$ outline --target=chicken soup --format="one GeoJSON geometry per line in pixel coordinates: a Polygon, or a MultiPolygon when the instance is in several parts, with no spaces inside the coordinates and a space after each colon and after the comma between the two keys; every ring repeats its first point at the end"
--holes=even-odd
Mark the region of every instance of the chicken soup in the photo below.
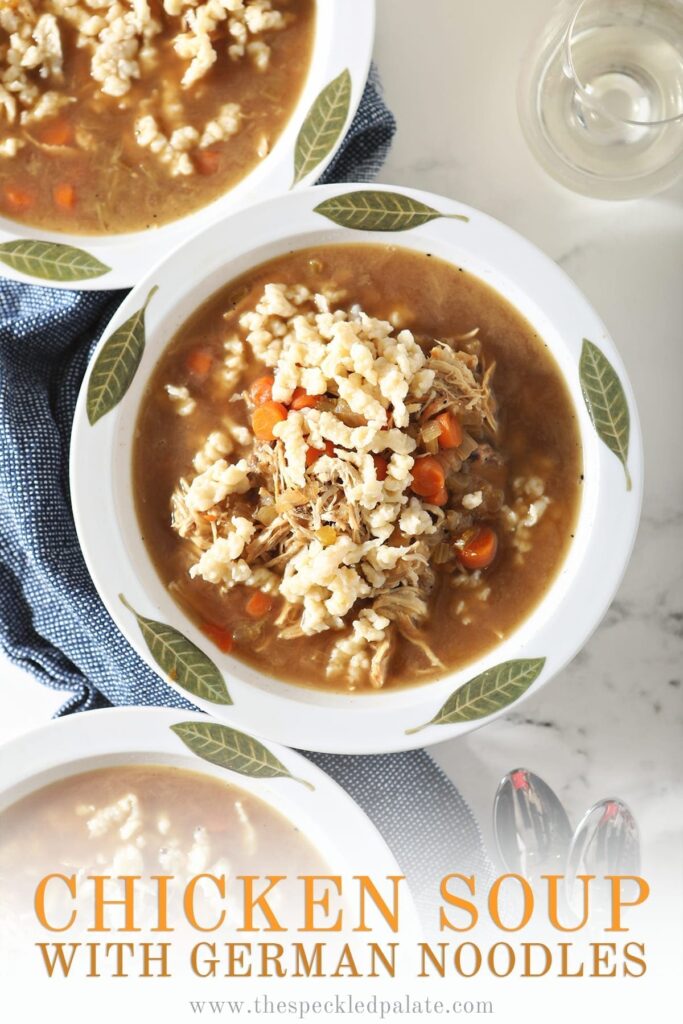
{"type": "Polygon", "coordinates": [[[377,689],[429,680],[467,664],[504,640],[531,613],[557,575],[571,540],[580,499],[582,460],[576,413],[560,372],[542,339],[509,303],[475,276],[436,258],[392,246],[358,244],[320,247],[286,254],[247,273],[218,292],[177,332],[158,362],[145,393],[136,428],[133,461],[134,492],[142,535],[158,572],[176,600],[217,647],[282,680],[339,690],[377,689]]]}
{"type": "Polygon", "coordinates": [[[268,155],[294,110],[308,70],[314,33],[315,0],[103,0],[14,0],[0,5],[0,213],[39,228],[72,233],[113,233],[137,231],[177,219],[222,196],[268,155]]]}
{"type": "MultiPolygon", "coordinates": [[[[41,879],[56,872],[76,878],[78,894],[58,884],[45,889],[46,907],[51,920],[68,920],[74,909],[74,896],[81,900],[77,924],[84,933],[91,922],[91,876],[107,876],[109,898],[122,887],[118,880],[133,875],[138,881],[135,894],[136,923],[147,928],[158,919],[158,876],[169,876],[166,889],[169,918],[175,930],[182,920],[182,897],[188,883],[197,876],[226,878],[226,889],[238,886],[240,876],[286,875],[271,903],[286,922],[300,911],[296,875],[325,872],[324,859],[296,826],[254,795],[217,778],[166,765],[142,764],[113,766],[76,774],[36,790],[0,813],[0,898],[3,908],[3,940],[11,949],[14,940],[35,926],[34,892],[41,879]]],[[[192,897],[198,918],[216,917],[216,905],[223,905],[217,885],[200,881],[192,897]]]]}

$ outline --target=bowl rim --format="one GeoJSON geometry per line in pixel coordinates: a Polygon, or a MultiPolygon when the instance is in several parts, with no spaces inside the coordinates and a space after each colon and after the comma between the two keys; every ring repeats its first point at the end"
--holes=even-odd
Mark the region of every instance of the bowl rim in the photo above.
{"type": "Polygon", "coordinates": [[[634,396],[619,355],[599,317],[566,274],[534,245],[490,216],[447,198],[402,186],[324,185],[268,200],[242,211],[191,240],[151,271],[119,309],[94,353],[96,357],[115,328],[139,308],[154,284],[171,274],[174,287],[163,286],[148,311],[148,341],[139,372],[119,406],[91,427],[86,412],[87,389],[94,358],[85,377],[75,414],[71,450],[71,488],[76,524],[86,563],[102,600],[121,632],[148,664],[185,698],[189,694],[162,674],[117,595],[128,589],[141,612],[180,629],[227,674],[234,704],[219,706],[192,695],[189,699],[208,712],[261,737],[306,749],[339,753],[376,753],[412,749],[464,734],[507,713],[509,702],[483,717],[431,723],[452,692],[486,672],[494,672],[497,687],[509,663],[523,660],[525,690],[515,700],[526,699],[560,671],[586,642],[606,612],[625,572],[637,531],[643,487],[642,441],[634,396]],[[248,267],[292,248],[302,248],[316,238],[322,242],[391,242],[438,255],[475,273],[511,301],[537,328],[555,358],[574,402],[583,448],[585,482],[576,533],[560,571],[537,607],[503,643],[462,669],[430,682],[377,694],[334,695],[269,679],[229,655],[221,655],[167,594],[155,572],[133,558],[146,558],[130,499],[122,508],[113,479],[126,459],[141,392],[166,340],[204,299],[248,267]],[[578,367],[584,338],[591,339],[611,365],[621,385],[631,425],[628,465],[633,486],[627,490],[624,465],[598,436],[582,396],[578,367]],[[368,191],[423,204],[439,214],[402,232],[398,239],[381,231],[359,231],[330,222],[314,208],[326,199],[368,191]],[[192,293],[194,304],[181,314],[177,311],[192,293]],[[101,524],[107,525],[107,545],[101,544],[101,524]],[[99,487],[91,488],[92,473],[99,475],[99,487]],[[123,532],[132,515],[136,529],[123,532]],[[144,587],[135,565],[146,574],[144,587]]]}
{"type": "MultiPolygon", "coordinates": [[[[99,709],[56,719],[0,745],[0,759],[5,767],[0,785],[0,814],[20,799],[62,779],[101,768],[144,764],[176,767],[225,782],[260,799],[271,809],[299,827],[327,864],[348,876],[372,863],[378,876],[403,874],[392,852],[372,821],[341,785],[301,753],[271,742],[267,749],[281,761],[292,777],[272,778],[251,777],[213,765],[187,749],[170,727],[189,721],[205,724],[213,721],[202,713],[158,707],[121,707],[99,709]]],[[[412,900],[406,895],[406,913],[413,914],[412,900]]]]}
{"type": "Polygon", "coordinates": [[[72,256],[68,279],[61,279],[53,268],[50,277],[29,274],[6,262],[0,248],[0,274],[12,280],[64,289],[95,290],[113,290],[132,287],[150,265],[162,260],[169,252],[218,220],[255,201],[310,186],[322,175],[338,153],[360,105],[370,71],[376,24],[376,0],[345,0],[343,5],[331,0],[315,0],[316,21],[311,60],[301,94],[289,119],[269,154],[231,189],[212,202],[168,224],[124,234],[94,235],[43,230],[0,215],[0,246],[17,243],[46,246],[51,258],[69,255],[60,247],[68,247],[72,256]],[[325,156],[299,181],[293,184],[295,147],[298,134],[308,112],[319,93],[346,69],[350,73],[351,85],[348,110],[343,130],[325,156]],[[73,248],[90,268],[78,272],[73,270],[73,248]]]}

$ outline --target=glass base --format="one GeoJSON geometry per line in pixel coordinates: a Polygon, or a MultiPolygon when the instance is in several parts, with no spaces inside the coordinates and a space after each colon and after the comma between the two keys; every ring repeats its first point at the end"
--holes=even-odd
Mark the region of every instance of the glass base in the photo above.
{"type": "Polygon", "coordinates": [[[588,196],[617,200],[630,199],[653,194],[670,186],[683,174],[683,121],[651,126],[629,122],[657,121],[679,114],[683,101],[677,91],[683,82],[683,54],[675,41],[642,26],[599,25],[584,29],[573,38],[572,55],[580,89],[565,60],[564,32],[551,25],[526,58],[518,89],[518,109],[521,126],[529,147],[546,171],[563,185],[588,196]]]}

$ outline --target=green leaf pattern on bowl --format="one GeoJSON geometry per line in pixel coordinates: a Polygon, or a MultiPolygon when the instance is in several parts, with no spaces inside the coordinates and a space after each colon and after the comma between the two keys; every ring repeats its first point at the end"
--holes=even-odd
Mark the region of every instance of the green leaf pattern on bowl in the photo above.
{"type": "Polygon", "coordinates": [[[497,665],[486,670],[461,686],[454,692],[431,720],[423,725],[407,730],[408,735],[417,732],[429,725],[456,724],[477,720],[487,717],[517,701],[539,676],[545,664],[545,658],[511,660],[497,665]]]}
{"type": "Polygon", "coordinates": [[[294,155],[294,174],[293,187],[318,167],[329,154],[337,142],[347,122],[351,100],[352,82],[350,72],[346,69],[320,92],[307,114],[297,137],[294,155]]]}
{"type": "Polygon", "coordinates": [[[361,190],[335,196],[323,201],[315,207],[315,211],[340,226],[363,231],[396,232],[403,231],[420,226],[439,218],[455,219],[466,222],[470,219],[463,214],[445,214],[409,196],[397,192],[374,190],[361,190]]]}
{"type": "Polygon", "coordinates": [[[173,627],[141,615],[132,608],[123,595],[118,595],[126,608],[135,616],[146,645],[156,663],[168,677],[172,681],[192,695],[215,704],[228,705],[232,703],[225,681],[219,669],[207,655],[181,633],[173,627]]]}
{"type": "Polygon", "coordinates": [[[111,268],[86,251],[67,244],[27,239],[20,239],[0,244],[0,261],[21,274],[41,280],[57,282],[77,282],[97,278],[110,272],[111,268]]]}
{"type": "Polygon", "coordinates": [[[623,465],[626,478],[626,487],[629,492],[633,486],[628,466],[628,458],[630,434],[630,417],[627,399],[621,382],[614,368],[600,348],[587,339],[584,339],[580,362],[580,383],[585,403],[591,419],[598,435],[604,443],[617,457],[623,465]]]}
{"type": "Polygon", "coordinates": [[[121,401],[131,384],[143,355],[145,344],[145,314],[148,304],[158,288],[154,286],[150,291],[143,307],[137,311],[108,338],[97,357],[88,381],[86,405],[89,422],[93,425],[121,401]]]}
{"type": "Polygon", "coordinates": [[[229,726],[214,722],[189,721],[170,726],[172,730],[192,752],[201,758],[215,765],[249,777],[258,779],[275,778],[290,778],[313,790],[313,785],[307,781],[293,776],[277,757],[264,745],[256,739],[229,726]]]}

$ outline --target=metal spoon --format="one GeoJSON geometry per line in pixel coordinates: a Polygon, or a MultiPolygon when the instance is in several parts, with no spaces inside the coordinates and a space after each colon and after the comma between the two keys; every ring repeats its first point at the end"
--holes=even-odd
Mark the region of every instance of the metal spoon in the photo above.
{"type": "Polygon", "coordinates": [[[494,801],[493,818],[494,833],[500,858],[508,871],[518,873],[531,880],[545,873],[564,874],[567,855],[570,847],[572,832],[567,814],[554,792],[541,778],[523,767],[506,774],[499,784],[494,801]]]}
{"type": "Polygon", "coordinates": [[[592,901],[594,909],[603,911],[608,908],[611,898],[611,886],[603,880],[605,875],[639,874],[641,862],[639,832],[634,816],[626,804],[618,798],[600,800],[585,815],[578,826],[574,835],[567,860],[566,891],[568,902],[577,915],[581,915],[581,906],[583,902],[583,887],[577,883],[577,875],[596,875],[592,887],[592,901]]]}

